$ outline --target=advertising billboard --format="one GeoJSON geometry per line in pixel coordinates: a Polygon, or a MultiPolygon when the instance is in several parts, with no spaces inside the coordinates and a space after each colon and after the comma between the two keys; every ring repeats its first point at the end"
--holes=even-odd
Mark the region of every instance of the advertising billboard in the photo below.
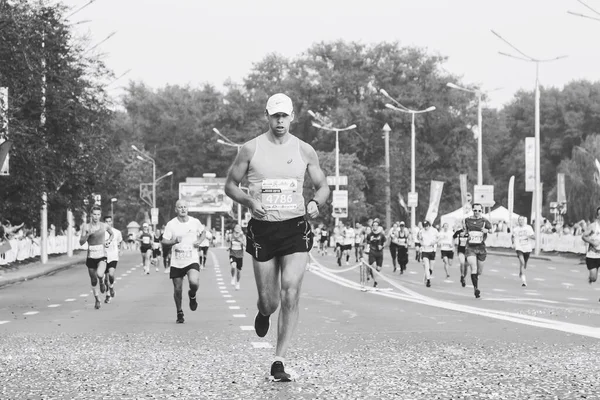
{"type": "Polygon", "coordinates": [[[232,210],[233,202],[224,192],[225,178],[221,180],[211,179],[211,182],[195,183],[183,182],[179,184],[179,199],[188,201],[188,209],[190,212],[209,213],[227,213],[232,210]]]}

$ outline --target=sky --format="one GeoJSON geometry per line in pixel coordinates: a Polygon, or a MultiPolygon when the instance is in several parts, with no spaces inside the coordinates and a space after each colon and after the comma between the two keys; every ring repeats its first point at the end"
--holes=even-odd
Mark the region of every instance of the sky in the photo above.
{"type": "MultiPolygon", "coordinates": [[[[489,106],[499,107],[510,101],[518,89],[533,90],[535,82],[535,64],[501,56],[498,51],[519,54],[491,33],[492,28],[532,58],[547,59],[567,55],[566,59],[540,64],[540,81],[542,85],[560,87],[574,79],[600,80],[600,22],[567,14],[568,10],[584,14],[595,15],[577,0],[310,0],[285,2],[269,0],[97,0],[70,18],[71,22],[91,20],[74,26],[78,34],[91,36],[91,43],[98,43],[116,30],[115,35],[98,47],[109,67],[119,76],[127,70],[132,70],[111,86],[111,95],[118,97],[129,80],[143,81],[148,87],[159,88],[167,85],[189,85],[196,88],[207,82],[222,90],[226,79],[241,83],[251,70],[253,65],[273,51],[290,59],[299,56],[315,43],[340,39],[368,44],[399,41],[400,45],[426,48],[428,52],[449,57],[443,69],[460,76],[464,84],[480,86],[484,91],[489,91],[489,106]]],[[[63,0],[75,10],[90,0],[63,0]]],[[[582,0],[589,6],[600,12],[600,0],[582,0]]]]}

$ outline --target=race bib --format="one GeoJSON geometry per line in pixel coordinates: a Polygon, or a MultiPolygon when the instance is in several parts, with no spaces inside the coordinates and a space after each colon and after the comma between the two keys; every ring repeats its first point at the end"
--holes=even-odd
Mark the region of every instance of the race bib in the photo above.
{"type": "Polygon", "coordinates": [[[405,238],[398,238],[397,241],[398,245],[405,247],[407,246],[407,239],[405,238]]]}
{"type": "Polygon", "coordinates": [[[106,256],[106,252],[105,247],[104,245],[90,245],[88,248],[88,258],[98,259],[106,256]]]}
{"type": "Polygon", "coordinates": [[[159,249],[161,246],[160,242],[153,242],[153,248],[155,249],[159,249]]]}
{"type": "Polygon", "coordinates": [[[145,244],[149,244],[150,242],[150,238],[148,236],[144,236],[142,239],[142,243],[145,244]]]}
{"type": "Polygon", "coordinates": [[[483,241],[483,232],[479,231],[470,231],[469,234],[469,243],[472,244],[481,244],[483,241]]]}
{"type": "Polygon", "coordinates": [[[441,243],[441,249],[444,250],[453,250],[453,247],[451,243],[441,243]]]}
{"type": "Polygon", "coordinates": [[[298,182],[294,179],[266,179],[262,181],[261,196],[261,201],[265,210],[292,210],[297,209],[299,205],[297,199],[298,182]]]}
{"type": "Polygon", "coordinates": [[[529,243],[529,239],[527,237],[523,237],[519,239],[519,244],[522,246],[527,246],[529,243]]]}
{"type": "Polygon", "coordinates": [[[463,247],[467,246],[466,245],[467,238],[463,236],[460,236],[459,239],[459,246],[463,247]]]}
{"type": "Polygon", "coordinates": [[[176,259],[179,260],[183,260],[192,259],[193,252],[193,248],[190,246],[183,246],[179,245],[175,250],[174,254],[176,259]]]}
{"type": "Polygon", "coordinates": [[[233,241],[235,242],[232,242],[231,247],[232,250],[242,250],[242,246],[241,242],[237,241],[233,241]]]}

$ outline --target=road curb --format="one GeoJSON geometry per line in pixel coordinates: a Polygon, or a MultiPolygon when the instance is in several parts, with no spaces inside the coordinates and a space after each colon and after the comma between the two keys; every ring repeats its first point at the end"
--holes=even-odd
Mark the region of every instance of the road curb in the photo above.
{"type": "MultiPolygon", "coordinates": [[[[492,255],[499,256],[516,257],[516,253],[500,252],[492,251],[488,251],[487,254],[492,255]]],[[[530,259],[534,259],[548,261],[553,261],[553,259],[549,257],[541,256],[530,255],[530,259]]]]}
{"type": "Polygon", "coordinates": [[[6,279],[7,280],[1,279],[0,282],[0,287],[12,284],[26,281],[34,279],[56,272],[72,267],[85,261],[85,257],[84,259],[71,260],[64,264],[60,264],[43,270],[38,272],[29,274],[24,276],[6,279]]]}

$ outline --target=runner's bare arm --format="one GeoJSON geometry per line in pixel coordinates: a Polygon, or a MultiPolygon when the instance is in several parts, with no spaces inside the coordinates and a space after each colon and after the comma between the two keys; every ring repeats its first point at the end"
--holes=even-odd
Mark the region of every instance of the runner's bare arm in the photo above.
{"type": "MultiPolygon", "coordinates": [[[[303,157],[307,165],[307,172],[316,190],[312,198],[320,205],[324,204],[330,196],[330,190],[325,175],[320,167],[317,153],[312,146],[304,142],[301,142],[302,157],[303,157]]],[[[318,207],[312,202],[307,205],[307,211],[312,219],[318,215],[318,207]]]]}
{"type": "Polygon", "coordinates": [[[81,234],[79,242],[81,246],[82,245],[86,243],[89,236],[89,234],[88,225],[84,222],[81,227],[81,234]]]}
{"type": "Polygon", "coordinates": [[[106,233],[107,232],[109,233],[109,237],[107,243],[111,243],[114,238],[114,233],[112,229],[109,225],[105,224],[106,233]]]}
{"type": "Polygon", "coordinates": [[[587,230],[582,236],[582,240],[585,242],[592,244],[591,237],[593,235],[594,231],[593,226],[592,226],[587,229],[587,230]]]}
{"type": "Polygon", "coordinates": [[[237,155],[232,165],[229,169],[225,185],[225,194],[235,201],[251,209],[258,217],[263,217],[267,215],[261,204],[258,200],[254,199],[249,195],[243,192],[239,187],[239,185],[249,169],[249,165],[256,148],[256,141],[252,140],[243,145],[237,155]]]}

